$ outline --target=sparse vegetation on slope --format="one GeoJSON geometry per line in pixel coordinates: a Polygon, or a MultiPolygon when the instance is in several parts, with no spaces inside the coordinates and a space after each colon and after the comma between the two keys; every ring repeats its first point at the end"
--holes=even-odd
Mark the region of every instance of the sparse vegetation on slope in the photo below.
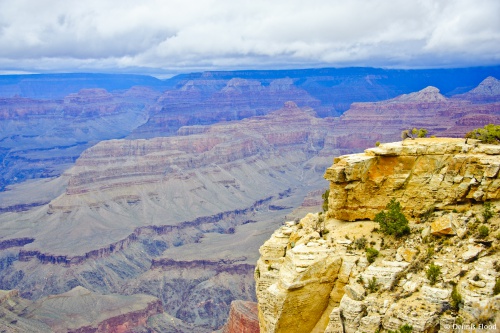
{"type": "Polygon", "coordinates": [[[426,275],[431,285],[434,285],[437,281],[439,277],[441,274],[441,268],[433,263],[431,263],[426,271],[426,275]]]}
{"type": "Polygon", "coordinates": [[[379,251],[373,248],[369,248],[371,247],[367,248],[366,249],[366,256],[367,260],[369,263],[373,263],[378,255],[379,255],[379,251]]]}
{"type": "Polygon", "coordinates": [[[483,206],[483,210],[482,214],[484,219],[485,224],[491,218],[495,215],[494,210],[493,212],[491,202],[484,202],[483,206]]]}

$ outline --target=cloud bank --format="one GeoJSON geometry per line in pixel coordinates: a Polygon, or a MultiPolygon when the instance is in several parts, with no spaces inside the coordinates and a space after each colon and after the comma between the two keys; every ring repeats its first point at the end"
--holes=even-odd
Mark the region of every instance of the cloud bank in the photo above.
{"type": "Polygon", "coordinates": [[[0,0],[0,70],[7,71],[107,71],[132,69],[137,72],[158,69],[165,72],[174,72],[215,69],[274,68],[367,66],[413,68],[430,67],[456,67],[500,64],[500,1],[496,0],[285,0],[198,0],[194,1],[176,0],[111,1],[99,0],[76,1],[72,0],[0,0]]]}

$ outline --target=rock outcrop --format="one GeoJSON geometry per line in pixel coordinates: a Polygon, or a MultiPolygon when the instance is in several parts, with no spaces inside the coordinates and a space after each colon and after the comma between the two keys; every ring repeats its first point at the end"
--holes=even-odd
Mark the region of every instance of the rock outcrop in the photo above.
{"type": "Polygon", "coordinates": [[[222,330],[222,333],[260,333],[259,327],[258,314],[257,303],[253,302],[246,302],[237,300],[231,303],[231,307],[228,319],[226,324],[222,330]]]}
{"type": "Polygon", "coordinates": [[[440,209],[458,204],[465,204],[500,199],[499,161],[500,146],[479,144],[472,141],[466,144],[464,139],[430,138],[426,139],[407,140],[388,144],[383,144],[378,147],[367,149],[364,154],[349,155],[336,158],[333,166],[327,169],[324,177],[330,181],[329,216],[350,221],[361,219],[371,219],[393,198],[397,198],[405,208],[407,215],[418,218],[432,209],[440,209]]]}
{"type": "Polygon", "coordinates": [[[299,221],[286,222],[261,247],[255,274],[261,332],[339,332],[346,333],[397,330],[406,325],[412,326],[412,332],[450,332],[461,324],[475,325],[493,333],[500,322],[500,269],[499,238],[500,218],[483,212],[497,213],[500,207],[499,187],[500,147],[473,142],[465,143],[463,139],[419,139],[381,145],[359,154],[338,157],[324,176],[330,181],[329,212],[307,215],[299,221]],[[400,202],[404,213],[410,220],[410,234],[402,237],[387,236],[378,231],[379,224],[371,221],[377,212],[383,210],[392,197],[400,202]]]}

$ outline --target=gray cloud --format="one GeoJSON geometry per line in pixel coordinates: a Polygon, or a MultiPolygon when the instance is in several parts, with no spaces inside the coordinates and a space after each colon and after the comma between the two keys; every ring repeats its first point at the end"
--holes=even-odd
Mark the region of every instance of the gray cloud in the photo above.
{"type": "Polygon", "coordinates": [[[296,0],[209,0],[187,1],[174,0],[112,1],[0,0],[0,69],[45,71],[86,70],[104,71],[116,68],[159,68],[165,71],[183,71],[205,69],[309,67],[320,66],[354,66],[421,67],[487,65],[500,63],[500,2],[496,0],[312,0],[308,1],[296,0]]]}

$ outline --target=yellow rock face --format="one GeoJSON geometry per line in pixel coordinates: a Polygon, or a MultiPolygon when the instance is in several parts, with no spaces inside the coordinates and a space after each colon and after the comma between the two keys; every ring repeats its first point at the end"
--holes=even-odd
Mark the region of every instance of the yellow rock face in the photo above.
{"type": "Polygon", "coordinates": [[[256,276],[256,288],[259,300],[259,316],[261,324],[261,332],[311,332],[329,305],[330,295],[341,270],[342,260],[338,252],[323,239],[317,237],[308,227],[316,215],[310,214],[303,219],[304,229],[308,230],[307,239],[301,239],[296,246],[286,246],[291,243],[290,239],[300,239],[299,233],[296,226],[294,233],[288,233],[288,227],[281,227],[273,235],[260,249],[261,257],[257,263],[256,276]],[[314,236],[310,240],[309,235],[314,236]]]}
{"type": "Polygon", "coordinates": [[[464,139],[435,138],[427,139],[406,140],[401,142],[383,144],[376,148],[368,149],[363,154],[347,155],[336,158],[333,166],[327,169],[324,177],[330,181],[329,217],[350,221],[364,219],[372,219],[394,197],[400,201],[407,216],[419,217],[433,207],[439,208],[471,200],[482,201],[500,198],[500,183],[499,174],[500,162],[497,156],[500,152],[500,147],[473,143],[465,144],[464,139]]]}
{"type": "MultiPolygon", "coordinates": [[[[292,221],[279,228],[260,249],[261,256],[258,262],[255,274],[259,313],[260,332],[269,333],[351,333],[396,330],[405,324],[411,325],[414,332],[433,332],[439,323],[448,323],[448,319],[440,310],[449,303],[453,282],[463,296],[463,305],[460,309],[460,316],[472,322],[486,316],[500,320],[500,299],[492,297],[494,286],[500,278],[500,271],[491,268],[500,261],[499,255],[473,239],[464,239],[475,231],[469,229],[481,214],[484,200],[490,200],[498,217],[499,195],[500,146],[482,145],[470,139],[467,145],[463,139],[419,139],[381,145],[362,154],[345,155],[335,159],[334,165],[327,170],[325,176],[330,182],[329,210],[326,215],[308,214],[298,224],[292,221]],[[393,198],[400,202],[405,214],[410,218],[411,233],[400,240],[373,231],[380,225],[370,220],[393,198]],[[431,286],[426,271],[430,262],[434,262],[441,267],[439,281],[431,286]],[[447,241],[432,247],[423,240],[431,234],[448,236],[447,241]],[[368,262],[366,250],[367,245],[379,251],[379,256],[372,262],[368,262]]],[[[492,231],[500,229],[500,218],[495,216],[488,223],[492,231]]],[[[489,248],[497,248],[500,244],[496,238],[489,237],[486,241],[493,244],[489,248]]]]}

